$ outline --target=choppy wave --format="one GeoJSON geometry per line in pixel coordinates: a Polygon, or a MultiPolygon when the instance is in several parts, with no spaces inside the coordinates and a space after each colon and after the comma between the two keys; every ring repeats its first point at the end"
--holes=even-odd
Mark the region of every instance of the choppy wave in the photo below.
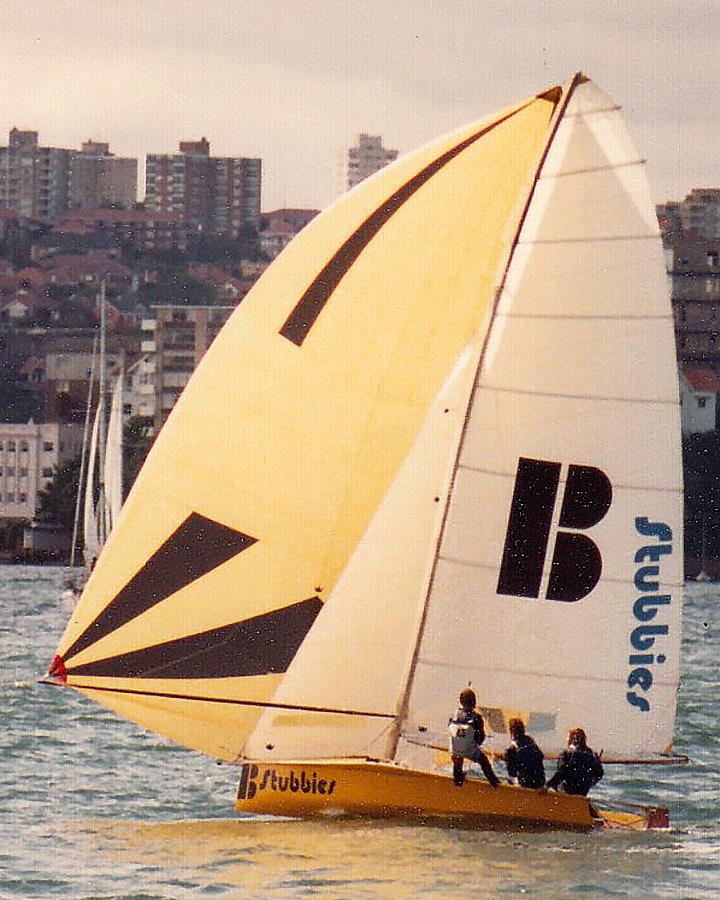
{"type": "Polygon", "coordinates": [[[671,809],[672,827],[668,832],[573,834],[509,834],[405,823],[343,819],[309,822],[232,815],[236,771],[174,746],[123,721],[78,695],[37,685],[64,627],[67,612],[61,601],[62,570],[7,567],[0,570],[0,636],[3,664],[0,677],[6,726],[0,733],[0,896],[31,898],[113,898],[167,900],[202,896],[257,897],[405,898],[491,896],[716,898],[720,893],[720,849],[717,699],[720,695],[717,661],[720,585],[692,585],[687,588],[684,675],[680,693],[676,750],[691,757],[690,765],[651,770],[615,769],[602,785],[604,798],[666,803],[671,809]]]}

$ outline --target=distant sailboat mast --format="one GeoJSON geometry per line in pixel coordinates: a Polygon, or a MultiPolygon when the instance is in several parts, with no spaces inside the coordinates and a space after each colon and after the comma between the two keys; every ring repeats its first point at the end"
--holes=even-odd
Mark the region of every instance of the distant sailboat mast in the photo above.
{"type": "Polygon", "coordinates": [[[111,465],[106,458],[108,449],[108,428],[106,408],[106,318],[105,285],[103,281],[100,293],[100,314],[98,400],[90,441],[85,484],[84,523],[85,563],[90,567],[105,543],[112,527],[113,521],[119,511],[116,496],[121,488],[121,476],[114,475],[114,466],[119,464],[122,442],[122,437],[117,437],[117,430],[122,428],[121,417],[122,412],[121,383],[116,386],[112,406],[115,415],[110,417],[113,433],[111,440],[114,461],[111,465]],[[113,504],[117,505],[117,509],[109,509],[108,480],[113,497],[113,504]]]}
{"type": "Polygon", "coordinates": [[[99,419],[98,442],[98,456],[100,461],[99,472],[99,491],[97,509],[98,532],[101,548],[104,544],[107,536],[106,514],[105,510],[107,505],[104,461],[106,454],[106,412],[105,408],[106,390],[106,317],[105,284],[104,280],[101,284],[100,299],[100,358],[98,415],[99,419]]]}
{"type": "Polygon", "coordinates": [[[89,372],[89,377],[84,420],[82,446],[75,509],[69,566],[73,568],[75,563],[81,504],[87,464],[87,460],[90,416],[92,403],[92,396],[96,373],[97,355],[97,336],[94,336],[91,364],[89,372]]]}
{"type": "Polygon", "coordinates": [[[106,451],[104,459],[105,517],[105,536],[106,540],[117,523],[122,505],[122,464],[123,442],[123,376],[122,371],[115,380],[110,405],[110,413],[107,429],[106,451]]]}

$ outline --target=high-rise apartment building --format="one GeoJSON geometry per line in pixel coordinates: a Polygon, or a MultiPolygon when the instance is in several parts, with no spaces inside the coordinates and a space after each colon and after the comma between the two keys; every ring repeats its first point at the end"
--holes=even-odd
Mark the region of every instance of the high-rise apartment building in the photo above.
{"type": "Polygon", "coordinates": [[[0,207],[16,211],[19,215],[54,223],[70,206],[91,209],[111,205],[131,208],[137,196],[137,160],[117,157],[110,153],[108,143],[86,142],[80,151],[39,146],[37,131],[24,131],[14,128],[10,131],[8,147],[0,147],[0,207]]]}
{"type": "Polygon", "coordinates": [[[176,215],[189,223],[195,230],[235,237],[247,226],[258,227],[260,220],[261,175],[261,159],[211,157],[209,141],[203,138],[199,141],[179,143],[179,154],[149,154],[146,159],[146,191],[145,202],[147,209],[176,215]]]}
{"type": "Polygon", "coordinates": [[[720,188],[695,188],[681,201],[671,201],[658,205],[657,212],[664,230],[671,228],[678,234],[678,224],[683,232],[692,232],[696,235],[706,240],[716,240],[720,238],[720,188]]]}
{"type": "Polygon", "coordinates": [[[143,320],[141,352],[146,355],[155,379],[154,426],[156,433],[165,421],[182,391],[211,343],[235,307],[231,306],[197,306],[159,305],[153,307],[154,318],[143,320]]]}
{"type": "Polygon", "coordinates": [[[14,128],[10,131],[8,147],[0,147],[0,208],[12,209],[24,216],[51,222],[67,207],[70,150],[39,146],[37,131],[24,131],[14,128]]]}
{"type": "Polygon", "coordinates": [[[399,151],[383,147],[381,136],[368,135],[363,133],[359,135],[357,145],[348,149],[341,168],[341,190],[348,190],[396,159],[399,151]]]}
{"type": "Polygon", "coordinates": [[[720,375],[720,240],[703,240],[694,234],[674,238],[668,251],[668,272],[671,282],[678,359],[681,365],[699,368],[710,367],[720,375]]]}
{"type": "Polygon", "coordinates": [[[26,424],[0,424],[0,518],[31,519],[36,513],[39,502],[39,492],[50,483],[58,465],[77,456],[81,452],[83,428],[81,424],[62,424],[54,423],[36,424],[31,421],[26,424]]]}
{"type": "Polygon", "coordinates": [[[118,157],[109,152],[109,143],[88,141],[83,144],[81,151],[71,153],[69,168],[69,206],[85,209],[94,209],[111,206],[131,209],[137,198],[137,159],[118,157]]]}

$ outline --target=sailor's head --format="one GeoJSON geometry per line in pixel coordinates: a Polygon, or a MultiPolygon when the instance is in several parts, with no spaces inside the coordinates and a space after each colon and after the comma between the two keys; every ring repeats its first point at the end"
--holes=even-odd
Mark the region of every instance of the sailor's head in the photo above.
{"type": "Polygon", "coordinates": [[[525,727],[523,721],[518,718],[510,718],[508,725],[508,730],[511,738],[516,739],[521,738],[525,736],[525,727]]]}
{"type": "Polygon", "coordinates": [[[574,746],[580,748],[584,748],[586,745],[586,736],[584,731],[581,727],[576,727],[569,730],[567,737],[567,742],[568,746],[574,746]]]}
{"type": "Polygon", "coordinates": [[[472,689],[466,688],[461,691],[459,697],[459,701],[462,708],[467,711],[473,711],[477,702],[475,693],[472,689]]]}

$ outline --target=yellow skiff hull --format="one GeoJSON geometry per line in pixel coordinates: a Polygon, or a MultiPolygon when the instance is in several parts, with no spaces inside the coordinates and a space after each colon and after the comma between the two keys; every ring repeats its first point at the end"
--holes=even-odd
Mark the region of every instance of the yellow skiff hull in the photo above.
{"type": "Polygon", "coordinates": [[[614,813],[611,820],[594,811],[587,798],[504,785],[494,789],[484,780],[470,778],[458,789],[449,775],[412,769],[376,760],[349,759],[334,761],[308,761],[243,764],[236,804],[237,812],[298,817],[346,814],[388,818],[409,817],[471,821],[479,826],[502,829],[554,829],[586,831],[601,827],[648,828],[644,817],[614,813]]]}

